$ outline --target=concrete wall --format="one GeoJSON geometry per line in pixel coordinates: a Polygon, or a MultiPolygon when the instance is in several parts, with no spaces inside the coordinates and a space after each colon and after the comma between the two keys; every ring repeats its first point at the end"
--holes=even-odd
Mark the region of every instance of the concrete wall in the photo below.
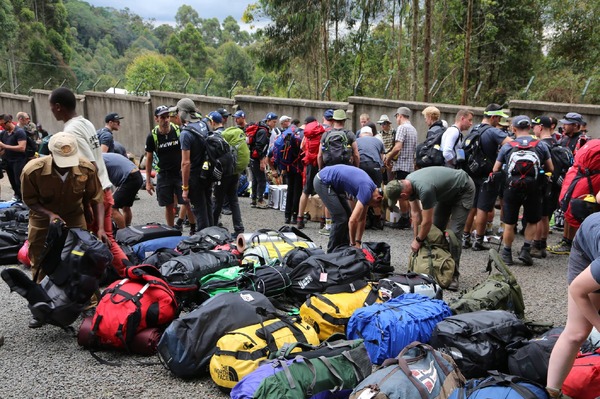
{"type": "Polygon", "coordinates": [[[36,121],[33,106],[33,101],[32,97],[27,96],[8,93],[0,93],[0,114],[11,114],[16,122],[16,114],[22,111],[26,112],[32,117],[32,121],[36,121]]]}
{"type": "MultiPolygon", "coordinates": [[[[32,90],[31,94],[32,96],[34,112],[35,117],[31,117],[33,122],[41,124],[43,128],[51,134],[62,130],[64,123],[56,120],[51,112],[49,104],[49,97],[52,91],[44,90],[32,90]]],[[[84,104],[85,96],[81,95],[76,95],[77,102],[76,105],[76,111],[78,115],[85,115],[84,108],[84,104]]],[[[0,96],[4,94],[1,92],[0,96]]]]}
{"type": "MultiPolygon", "coordinates": [[[[172,92],[168,92],[150,91],[152,110],[161,105],[172,106],[176,105],[181,98],[189,98],[193,100],[199,110],[203,115],[207,115],[210,112],[223,107],[233,114],[234,112],[235,101],[233,99],[221,97],[208,97],[203,95],[185,94],[172,92]]],[[[230,126],[234,123],[232,118],[227,121],[226,126],[230,126]]]]}

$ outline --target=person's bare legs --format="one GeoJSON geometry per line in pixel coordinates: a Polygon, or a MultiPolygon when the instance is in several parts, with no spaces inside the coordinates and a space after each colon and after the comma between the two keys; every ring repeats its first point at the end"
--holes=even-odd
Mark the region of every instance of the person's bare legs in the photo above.
{"type": "Polygon", "coordinates": [[[132,222],[133,215],[132,212],[131,207],[123,207],[123,214],[124,218],[125,226],[130,226],[132,222]]]}
{"type": "Polygon", "coordinates": [[[174,225],[175,213],[176,212],[175,203],[165,206],[165,220],[167,225],[171,227],[175,226],[174,225]]]}
{"type": "Polygon", "coordinates": [[[111,216],[113,221],[116,223],[118,229],[126,228],[125,227],[129,225],[127,224],[126,223],[126,217],[121,213],[119,209],[114,209],[113,207],[111,216]]]}

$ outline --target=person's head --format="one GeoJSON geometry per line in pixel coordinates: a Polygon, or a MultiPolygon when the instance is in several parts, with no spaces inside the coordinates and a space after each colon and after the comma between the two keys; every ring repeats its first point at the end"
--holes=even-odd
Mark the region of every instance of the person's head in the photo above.
{"type": "Polygon", "coordinates": [[[518,115],[513,118],[511,124],[514,132],[517,137],[522,136],[529,135],[531,127],[531,121],[529,117],[525,115],[518,115]]]}
{"type": "Polygon", "coordinates": [[[410,120],[411,115],[412,117],[412,112],[409,108],[405,107],[399,107],[396,111],[395,116],[398,124],[402,124],[410,120]]]}
{"type": "Polygon", "coordinates": [[[360,137],[371,136],[373,136],[373,131],[371,127],[369,126],[363,126],[360,130],[360,137]]]}
{"type": "Polygon", "coordinates": [[[499,123],[502,118],[508,118],[508,115],[502,111],[502,106],[498,104],[493,103],[488,105],[485,109],[484,114],[484,121],[494,127],[499,126],[499,123]]]}
{"type": "Polygon", "coordinates": [[[218,111],[217,112],[222,115],[221,116],[223,119],[223,124],[226,124],[228,120],[228,119],[231,115],[232,114],[228,112],[227,109],[223,108],[220,108],[216,110],[218,111]]]}
{"type": "Polygon", "coordinates": [[[370,123],[370,118],[369,114],[364,113],[359,116],[359,122],[361,126],[365,126],[369,121],[370,123]]]}
{"type": "Polygon", "coordinates": [[[390,209],[393,209],[398,200],[403,199],[405,200],[408,199],[408,189],[407,180],[391,180],[385,187],[384,196],[385,202],[384,206],[390,209]]]}
{"type": "Polygon", "coordinates": [[[106,115],[105,120],[105,126],[111,130],[112,131],[118,131],[120,127],[121,121],[121,120],[125,118],[116,113],[113,112],[106,115]]]}
{"type": "Polygon", "coordinates": [[[333,114],[332,118],[334,127],[343,127],[347,118],[347,116],[345,110],[341,109],[336,109],[333,114]]]}
{"type": "Polygon", "coordinates": [[[243,128],[246,124],[246,119],[245,121],[246,116],[244,111],[242,110],[238,110],[233,115],[235,123],[238,126],[242,126],[243,128]]]}
{"type": "Polygon", "coordinates": [[[211,111],[207,116],[211,129],[212,130],[223,126],[223,118],[221,114],[217,111],[211,111]]]}
{"type": "Polygon", "coordinates": [[[274,112],[269,112],[265,117],[264,122],[268,125],[271,130],[275,128],[277,123],[278,118],[277,114],[273,113],[274,112]]]}
{"type": "Polygon", "coordinates": [[[367,205],[371,207],[378,208],[380,207],[383,199],[383,194],[380,188],[378,187],[376,188],[375,188],[367,205]]]}
{"type": "Polygon", "coordinates": [[[155,120],[158,125],[160,130],[165,131],[170,128],[170,108],[164,105],[161,105],[156,108],[154,112],[155,120]]]}
{"type": "Polygon", "coordinates": [[[382,115],[381,115],[377,123],[381,126],[383,131],[388,132],[391,128],[391,122],[388,116],[389,115],[384,114],[382,115]]]}
{"type": "Polygon", "coordinates": [[[333,118],[334,110],[332,109],[326,109],[328,110],[324,111],[323,118],[323,123],[326,124],[332,124],[333,122],[333,118]]]}
{"type": "Polygon", "coordinates": [[[16,116],[19,126],[25,127],[25,126],[29,124],[31,120],[30,119],[29,115],[25,112],[21,111],[19,112],[18,112],[16,116]]]}
{"type": "Polygon", "coordinates": [[[313,122],[315,122],[318,120],[313,116],[307,116],[304,121],[305,126],[306,125],[313,122]]]}
{"type": "Polygon", "coordinates": [[[79,165],[79,152],[76,137],[69,133],[59,132],[52,135],[48,143],[48,149],[53,159],[53,163],[59,168],[70,168],[79,165]]]}
{"type": "Polygon", "coordinates": [[[177,106],[178,113],[180,118],[183,123],[195,122],[201,119],[201,115],[195,105],[193,101],[189,98],[183,98],[178,101],[177,106]]]}
{"type": "Polygon", "coordinates": [[[282,131],[287,129],[290,125],[292,120],[292,118],[286,115],[284,115],[279,118],[279,123],[282,130],[282,131]]]}
{"type": "Polygon", "coordinates": [[[181,120],[179,116],[177,107],[175,106],[170,106],[169,108],[168,106],[169,116],[169,121],[177,126],[181,126],[182,124],[181,120]]]}
{"type": "Polygon", "coordinates": [[[564,133],[567,135],[572,135],[572,134],[580,131],[581,125],[584,122],[582,117],[579,113],[573,112],[569,112],[560,121],[563,125],[564,133]]]}
{"type": "Polygon", "coordinates": [[[66,122],[74,116],[76,115],[76,98],[74,93],[70,90],[64,87],[60,87],[52,91],[49,97],[49,103],[51,111],[56,120],[66,122]]]}
{"type": "Polygon", "coordinates": [[[550,137],[553,131],[552,128],[552,123],[550,118],[546,116],[539,116],[532,119],[531,122],[533,127],[533,131],[535,135],[539,138],[550,137]]]}
{"type": "Polygon", "coordinates": [[[556,128],[558,124],[558,119],[554,117],[549,117],[549,118],[551,122],[551,129],[554,131],[556,128]]]}
{"type": "Polygon", "coordinates": [[[8,114],[0,114],[0,127],[10,132],[14,129],[14,125],[12,122],[12,115],[8,114]]]}
{"type": "Polygon", "coordinates": [[[473,111],[466,109],[462,109],[457,112],[455,120],[455,125],[460,129],[458,130],[464,131],[468,130],[472,125],[473,121],[473,115],[474,117],[473,111]]]}
{"type": "Polygon", "coordinates": [[[422,114],[424,118],[427,125],[427,126],[431,126],[434,123],[439,120],[441,115],[440,111],[437,107],[433,106],[427,106],[422,112],[422,114]]]}

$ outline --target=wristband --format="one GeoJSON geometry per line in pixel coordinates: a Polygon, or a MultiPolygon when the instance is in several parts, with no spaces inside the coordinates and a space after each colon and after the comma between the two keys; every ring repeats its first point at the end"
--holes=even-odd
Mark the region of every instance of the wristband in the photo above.
{"type": "Polygon", "coordinates": [[[182,185],[181,187],[183,191],[187,191],[189,190],[189,186],[182,185]]]}
{"type": "Polygon", "coordinates": [[[360,240],[355,240],[356,243],[361,244],[362,244],[362,241],[360,240]]]}
{"type": "Polygon", "coordinates": [[[419,238],[418,234],[415,238],[415,239],[418,243],[422,243],[426,240],[424,239],[419,238]]]}

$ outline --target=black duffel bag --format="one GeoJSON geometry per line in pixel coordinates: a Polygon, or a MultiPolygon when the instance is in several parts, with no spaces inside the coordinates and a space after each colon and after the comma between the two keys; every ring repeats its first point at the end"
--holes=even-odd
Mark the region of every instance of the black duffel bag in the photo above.
{"type": "Polygon", "coordinates": [[[361,249],[353,247],[346,247],[327,254],[313,256],[301,263],[290,272],[291,285],[288,289],[289,294],[299,299],[304,299],[309,295],[315,293],[323,293],[335,286],[339,286],[350,284],[355,281],[367,277],[370,272],[370,264],[361,249]]]}
{"type": "Polygon", "coordinates": [[[445,319],[436,325],[430,341],[431,346],[452,356],[466,378],[477,378],[486,376],[488,370],[497,370],[508,374],[508,355],[506,347],[511,343],[520,340],[531,338],[531,332],[526,326],[514,313],[501,310],[485,310],[452,316],[445,319]]]}
{"type": "Polygon", "coordinates": [[[184,254],[188,254],[192,252],[197,252],[211,250],[217,246],[232,242],[233,238],[227,229],[216,226],[211,226],[201,230],[192,236],[181,241],[177,246],[178,251],[184,254]]]}
{"type": "Polygon", "coordinates": [[[290,251],[285,255],[283,259],[282,264],[292,269],[294,268],[304,261],[312,256],[319,255],[323,255],[326,253],[321,247],[313,248],[296,247],[290,251]]]}
{"type": "Polygon", "coordinates": [[[273,265],[263,265],[247,271],[243,272],[240,277],[240,284],[243,289],[259,292],[268,297],[274,297],[282,295],[291,284],[291,280],[289,276],[292,269],[285,266],[273,265]]]}
{"type": "Polygon", "coordinates": [[[362,248],[367,250],[375,259],[372,267],[372,271],[376,278],[382,278],[394,272],[394,268],[391,264],[391,248],[389,244],[385,242],[362,242],[362,248]]]}

